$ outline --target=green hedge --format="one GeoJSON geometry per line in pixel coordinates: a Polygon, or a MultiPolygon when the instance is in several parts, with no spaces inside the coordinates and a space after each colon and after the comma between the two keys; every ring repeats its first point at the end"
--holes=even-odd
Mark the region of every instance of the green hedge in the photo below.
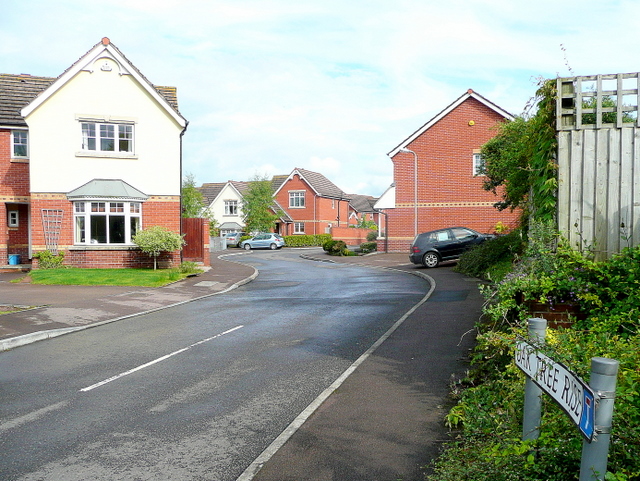
{"type": "Polygon", "coordinates": [[[331,234],[320,234],[318,235],[300,235],[284,236],[285,244],[286,247],[299,247],[322,246],[326,242],[331,239],[331,234]]]}

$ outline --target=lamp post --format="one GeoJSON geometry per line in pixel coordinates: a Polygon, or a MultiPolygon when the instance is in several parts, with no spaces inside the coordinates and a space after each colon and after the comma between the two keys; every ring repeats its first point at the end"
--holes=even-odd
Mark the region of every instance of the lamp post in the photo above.
{"type": "Polygon", "coordinates": [[[417,170],[418,158],[417,153],[407,148],[402,148],[398,151],[404,153],[409,153],[413,154],[414,158],[414,239],[418,233],[418,196],[417,192],[418,180],[417,170]]]}

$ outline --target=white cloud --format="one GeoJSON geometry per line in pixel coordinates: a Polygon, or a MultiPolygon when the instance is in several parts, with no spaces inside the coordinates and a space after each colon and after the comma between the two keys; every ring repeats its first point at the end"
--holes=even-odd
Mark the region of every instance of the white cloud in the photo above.
{"type": "Polygon", "coordinates": [[[512,113],[520,113],[536,89],[535,78],[587,74],[638,71],[635,53],[635,23],[640,14],[640,4],[632,0],[581,0],[525,2],[521,0],[352,0],[298,0],[116,0],[106,3],[71,0],[31,0],[27,9],[22,0],[4,0],[0,24],[0,54],[5,72],[57,76],[106,35],[155,84],[177,86],[181,111],[191,123],[184,139],[184,171],[193,173],[199,183],[248,179],[256,173],[287,174],[295,167],[319,171],[347,192],[380,195],[392,181],[392,164],[385,154],[470,87],[512,113]]]}

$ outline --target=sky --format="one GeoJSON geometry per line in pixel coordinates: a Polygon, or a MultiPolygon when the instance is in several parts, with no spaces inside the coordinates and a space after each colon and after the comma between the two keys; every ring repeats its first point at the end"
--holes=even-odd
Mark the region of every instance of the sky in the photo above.
{"type": "Polygon", "coordinates": [[[183,173],[193,175],[197,184],[287,175],[296,167],[321,173],[348,194],[381,195],[394,180],[389,152],[470,88],[515,116],[524,113],[542,78],[634,72],[640,71],[637,34],[640,4],[637,0],[312,0],[111,0],[107,2],[79,0],[3,0],[0,15],[0,73],[57,77],[105,36],[155,85],[177,86],[180,113],[190,122],[183,143],[183,173]]]}

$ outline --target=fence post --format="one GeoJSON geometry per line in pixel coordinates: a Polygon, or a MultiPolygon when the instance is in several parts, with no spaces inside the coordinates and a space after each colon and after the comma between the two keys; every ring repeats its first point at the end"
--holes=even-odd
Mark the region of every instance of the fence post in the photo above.
{"type": "MultiPolygon", "coordinates": [[[[523,417],[523,431],[522,440],[533,440],[538,439],[540,430],[541,418],[541,402],[542,390],[527,376],[525,383],[524,416],[523,417]]],[[[530,318],[528,321],[528,327],[529,339],[537,344],[542,344],[545,342],[547,321],[542,318],[530,318]]]]}
{"type": "Polygon", "coordinates": [[[619,361],[607,358],[595,357],[591,359],[591,373],[589,385],[596,394],[597,404],[595,415],[595,430],[596,436],[591,443],[583,442],[580,476],[579,481],[601,481],[605,479],[609,446],[618,369],[619,361]]]}

